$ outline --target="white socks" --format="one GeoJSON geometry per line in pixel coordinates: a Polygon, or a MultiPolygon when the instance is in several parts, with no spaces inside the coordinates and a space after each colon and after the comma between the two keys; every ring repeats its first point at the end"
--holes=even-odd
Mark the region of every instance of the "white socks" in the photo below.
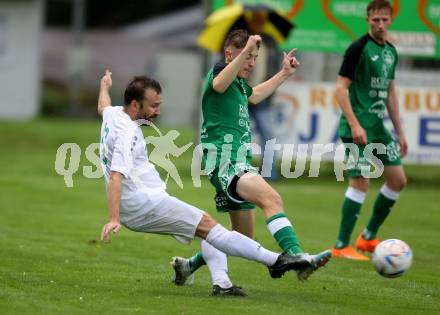
{"type": "Polygon", "coordinates": [[[268,266],[273,266],[278,258],[279,254],[268,250],[263,247],[258,243],[242,234],[235,231],[226,230],[222,225],[218,224],[207,234],[206,241],[225,254],[232,256],[236,256],[259,262],[268,266]]]}
{"type": "Polygon", "coordinates": [[[364,203],[366,197],[366,193],[362,191],[356,189],[350,186],[349,186],[346,192],[345,197],[357,203],[362,204],[364,203]]]}
{"type": "Polygon", "coordinates": [[[389,188],[385,183],[381,188],[380,191],[382,194],[382,195],[391,200],[397,201],[396,200],[399,198],[400,192],[394,191],[389,188]]]}
{"type": "Polygon", "coordinates": [[[201,240],[201,251],[204,259],[210,271],[211,276],[213,285],[218,285],[222,288],[229,288],[233,285],[229,278],[228,273],[227,258],[226,254],[220,251],[214,247],[204,240],[201,240]]]}

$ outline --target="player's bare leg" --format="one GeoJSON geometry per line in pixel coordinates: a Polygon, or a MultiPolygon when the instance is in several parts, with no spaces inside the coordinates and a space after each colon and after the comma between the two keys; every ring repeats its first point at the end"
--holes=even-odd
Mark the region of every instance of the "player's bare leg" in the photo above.
{"type": "Polygon", "coordinates": [[[229,211],[230,218],[232,226],[231,229],[237,231],[246,236],[253,239],[254,238],[255,210],[235,210],[233,211],[229,211]]]}
{"type": "Polygon", "coordinates": [[[370,182],[368,178],[365,178],[361,176],[357,177],[349,177],[349,187],[351,187],[366,194],[368,191],[370,182]]]}
{"type": "Polygon", "coordinates": [[[384,176],[386,185],[393,191],[397,192],[401,192],[406,186],[407,182],[406,176],[403,168],[400,164],[399,166],[385,166],[384,169],[384,176]]]}

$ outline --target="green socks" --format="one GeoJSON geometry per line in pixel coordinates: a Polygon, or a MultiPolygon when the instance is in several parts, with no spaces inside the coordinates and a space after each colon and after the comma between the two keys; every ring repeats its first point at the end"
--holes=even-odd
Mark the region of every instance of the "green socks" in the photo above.
{"type": "Polygon", "coordinates": [[[366,228],[362,234],[364,239],[369,240],[374,239],[376,236],[379,228],[383,223],[391,211],[392,207],[399,196],[399,192],[395,192],[390,189],[385,185],[383,185],[377,198],[375,202],[372,215],[368,223],[366,228]]]}
{"type": "MultiPolygon", "coordinates": [[[[361,207],[365,199],[365,193],[356,189],[349,187],[347,190],[345,199],[342,208],[342,215],[339,233],[335,246],[335,248],[339,249],[349,245],[351,235],[360,212],[361,207]]],[[[389,214],[393,205],[399,196],[399,192],[393,191],[387,186],[383,185],[375,202],[372,215],[365,229],[362,234],[363,238],[367,240],[371,240],[375,238],[379,228],[383,223],[389,214]]]]}
{"type": "Polygon", "coordinates": [[[337,240],[335,244],[335,248],[339,249],[348,246],[350,242],[350,238],[354,228],[355,224],[360,213],[361,207],[365,199],[366,193],[363,192],[352,187],[348,187],[347,191],[345,195],[345,199],[342,207],[342,211],[340,227],[338,236],[337,240]]]}
{"type": "Polygon", "coordinates": [[[284,213],[279,213],[266,220],[267,227],[277,242],[279,246],[283,249],[283,251],[289,254],[293,254],[302,253],[297,236],[290,222],[284,213]]]}
{"type": "Polygon", "coordinates": [[[198,252],[190,258],[189,259],[190,268],[192,273],[194,272],[202,266],[206,264],[205,260],[204,260],[201,252],[198,252]]]}

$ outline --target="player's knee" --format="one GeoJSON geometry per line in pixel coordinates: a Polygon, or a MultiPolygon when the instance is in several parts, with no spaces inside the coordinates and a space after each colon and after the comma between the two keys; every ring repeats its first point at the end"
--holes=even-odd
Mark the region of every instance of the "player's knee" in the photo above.
{"type": "Polygon", "coordinates": [[[367,181],[363,182],[362,183],[360,186],[360,189],[358,189],[366,193],[367,191],[368,193],[369,186],[369,182],[367,181]]]}
{"type": "Polygon", "coordinates": [[[367,193],[369,188],[369,180],[365,178],[361,177],[357,177],[350,180],[350,187],[352,187],[357,190],[367,193]]]}
{"type": "Polygon", "coordinates": [[[405,175],[404,175],[400,177],[398,181],[398,185],[399,191],[403,190],[406,187],[407,183],[407,179],[405,175]]]}
{"type": "Polygon", "coordinates": [[[405,175],[404,175],[397,177],[388,182],[387,181],[387,185],[391,190],[400,192],[401,191],[405,188],[407,184],[407,180],[405,175]]]}

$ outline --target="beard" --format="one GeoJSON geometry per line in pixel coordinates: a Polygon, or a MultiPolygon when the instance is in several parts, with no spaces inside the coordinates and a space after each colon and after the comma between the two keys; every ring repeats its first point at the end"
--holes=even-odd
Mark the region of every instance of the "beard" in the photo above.
{"type": "Polygon", "coordinates": [[[154,114],[150,115],[148,115],[139,111],[136,116],[136,119],[143,119],[151,122],[159,115],[154,114]]]}

